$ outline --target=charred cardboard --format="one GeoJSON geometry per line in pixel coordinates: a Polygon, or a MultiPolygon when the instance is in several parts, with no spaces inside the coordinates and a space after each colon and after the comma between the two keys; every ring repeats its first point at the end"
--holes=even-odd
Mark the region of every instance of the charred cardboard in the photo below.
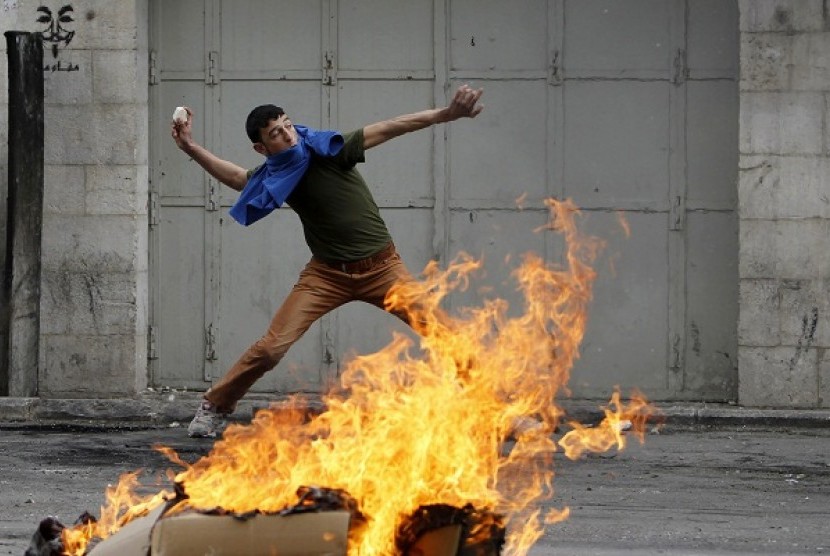
{"type": "Polygon", "coordinates": [[[459,552],[461,540],[462,529],[460,525],[450,525],[425,532],[406,552],[406,556],[456,556],[459,552]]]}
{"type": "Polygon", "coordinates": [[[276,553],[280,556],[345,555],[347,550],[347,542],[350,513],[346,511],[329,511],[325,512],[285,515],[258,515],[244,520],[231,516],[219,516],[194,513],[185,513],[162,519],[154,527],[151,542],[151,555],[156,556],[191,556],[243,554],[253,556],[270,556],[276,553]]]}
{"type": "Polygon", "coordinates": [[[150,545],[150,536],[153,526],[165,509],[164,505],[160,505],[145,516],[131,521],[115,534],[100,542],[88,552],[88,556],[147,556],[150,545]]]}
{"type": "Polygon", "coordinates": [[[274,554],[281,556],[333,556],[346,554],[350,513],[346,511],[326,511],[324,512],[293,514],[284,516],[259,514],[242,519],[231,515],[211,515],[195,512],[187,512],[166,517],[157,521],[150,515],[130,523],[117,533],[94,548],[88,556],[186,556],[223,555],[270,556],[274,554]]]}

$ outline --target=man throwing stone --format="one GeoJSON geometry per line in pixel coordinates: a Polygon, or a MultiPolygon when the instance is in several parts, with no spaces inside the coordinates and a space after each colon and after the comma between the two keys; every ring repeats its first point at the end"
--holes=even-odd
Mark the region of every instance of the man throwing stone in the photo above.
{"type": "MultiPolygon", "coordinates": [[[[484,108],[478,103],[483,91],[462,84],[456,91],[449,106],[404,115],[372,124],[348,133],[315,130],[294,124],[281,108],[273,105],[258,106],[247,116],[246,129],[254,150],[265,157],[264,163],[251,171],[218,157],[194,141],[191,130],[193,115],[188,108],[186,121],[172,121],[172,136],[178,147],[213,177],[241,194],[230,213],[235,220],[246,226],[255,222],[286,202],[298,214],[312,256],[288,296],[277,310],[265,334],[247,349],[222,379],[207,391],[188,429],[191,437],[214,437],[224,428],[225,418],[258,379],[277,365],[289,349],[319,317],[348,302],[360,300],[384,309],[384,298],[393,285],[412,278],[399,256],[367,185],[355,166],[364,160],[364,152],[393,138],[434,125],[477,116],[484,108]]],[[[407,314],[395,314],[408,323],[407,314]]]]}

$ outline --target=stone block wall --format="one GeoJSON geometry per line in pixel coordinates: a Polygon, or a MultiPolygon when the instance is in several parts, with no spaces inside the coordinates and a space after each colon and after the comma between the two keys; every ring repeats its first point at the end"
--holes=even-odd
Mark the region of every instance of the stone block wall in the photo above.
{"type": "MultiPolygon", "coordinates": [[[[3,0],[0,4],[0,29],[44,32],[45,98],[45,175],[39,397],[101,397],[134,395],[147,386],[146,346],[148,282],[147,217],[148,149],[147,7],[143,0],[3,0]],[[74,33],[68,41],[49,40],[51,32],[74,33]],[[49,9],[53,22],[37,21],[48,14],[39,8],[49,9]],[[60,10],[71,20],[56,25],[60,10]]],[[[3,51],[0,72],[0,133],[7,135],[7,55],[3,51]]],[[[7,190],[7,154],[4,148],[0,162],[0,188],[7,190]]],[[[5,231],[5,200],[0,207],[5,231]]]]}
{"type": "Polygon", "coordinates": [[[826,0],[741,0],[740,166],[739,175],[740,242],[739,401],[743,405],[785,407],[830,407],[830,302],[830,116],[830,17],[826,0]]]}
{"type": "MultiPolygon", "coordinates": [[[[46,179],[43,246],[42,329],[39,386],[40,397],[113,397],[134,395],[147,385],[146,343],[148,288],[147,210],[148,167],[147,0],[0,0],[0,30],[43,31],[49,26],[37,21],[41,5],[56,13],[64,6],[72,6],[72,40],[53,51],[46,45],[46,179]]],[[[739,0],[741,41],[739,201],[740,231],[739,403],[750,406],[799,407],[830,407],[830,142],[830,18],[827,0],[739,0]]],[[[0,56],[0,145],[7,140],[7,58],[4,50],[0,56]]],[[[0,148],[0,256],[5,244],[7,151],[0,148]]]]}

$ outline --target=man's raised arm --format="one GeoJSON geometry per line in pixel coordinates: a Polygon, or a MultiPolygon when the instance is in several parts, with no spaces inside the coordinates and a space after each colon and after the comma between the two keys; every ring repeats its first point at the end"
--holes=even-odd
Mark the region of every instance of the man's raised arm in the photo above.
{"type": "Polygon", "coordinates": [[[419,130],[435,124],[450,122],[463,117],[475,118],[485,107],[477,102],[483,93],[483,89],[473,89],[465,84],[458,88],[449,106],[442,108],[431,109],[401,116],[368,125],[363,129],[364,137],[364,148],[369,149],[406,133],[419,130]]]}
{"type": "Polygon", "coordinates": [[[240,191],[244,188],[247,182],[247,170],[231,162],[221,159],[194,141],[192,137],[192,111],[186,107],[188,116],[186,122],[173,121],[171,125],[171,134],[178,147],[194,160],[206,171],[217,180],[235,190],[240,191]]]}

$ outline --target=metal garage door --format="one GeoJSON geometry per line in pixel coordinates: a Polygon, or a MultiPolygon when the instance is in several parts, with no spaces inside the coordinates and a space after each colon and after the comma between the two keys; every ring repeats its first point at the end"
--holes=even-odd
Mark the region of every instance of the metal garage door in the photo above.
{"type": "MultiPolygon", "coordinates": [[[[259,161],[244,134],[243,121],[252,106],[270,101],[286,108],[296,123],[347,130],[394,115],[442,104],[459,82],[485,87],[486,110],[479,119],[410,135],[369,151],[362,169],[408,266],[418,272],[432,256],[446,261],[461,249],[486,258],[489,279],[501,297],[514,297],[513,289],[500,286],[509,271],[500,264],[506,254],[531,250],[558,257],[558,240],[530,232],[547,218],[541,202],[547,196],[570,197],[586,211],[589,229],[605,238],[614,264],[601,267],[584,348],[571,384],[575,396],[605,398],[613,385],[639,386],[655,399],[731,399],[735,396],[737,295],[737,7],[734,1],[710,0],[309,0],[302,2],[255,0],[151,1],[151,262],[151,382],[157,386],[202,389],[224,372],[247,345],[258,338],[309,256],[297,217],[287,208],[245,230],[226,216],[235,195],[209,178],[174,147],[167,124],[174,107],[184,103],[195,109],[197,139],[222,157],[250,167],[259,161]],[[632,231],[627,239],[617,222],[622,211],[632,231]],[[525,210],[518,210],[514,200],[526,193],[525,210]]],[[[333,377],[345,356],[383,346],[400,323],[372,308],[353,303],[324,318],[289,353],[277,372],[269,373],[255,388],[262,391],[316,390],[333,377]]],[[[478,302],[472,292],[454,296],[454,306],[478,302]]]]}

